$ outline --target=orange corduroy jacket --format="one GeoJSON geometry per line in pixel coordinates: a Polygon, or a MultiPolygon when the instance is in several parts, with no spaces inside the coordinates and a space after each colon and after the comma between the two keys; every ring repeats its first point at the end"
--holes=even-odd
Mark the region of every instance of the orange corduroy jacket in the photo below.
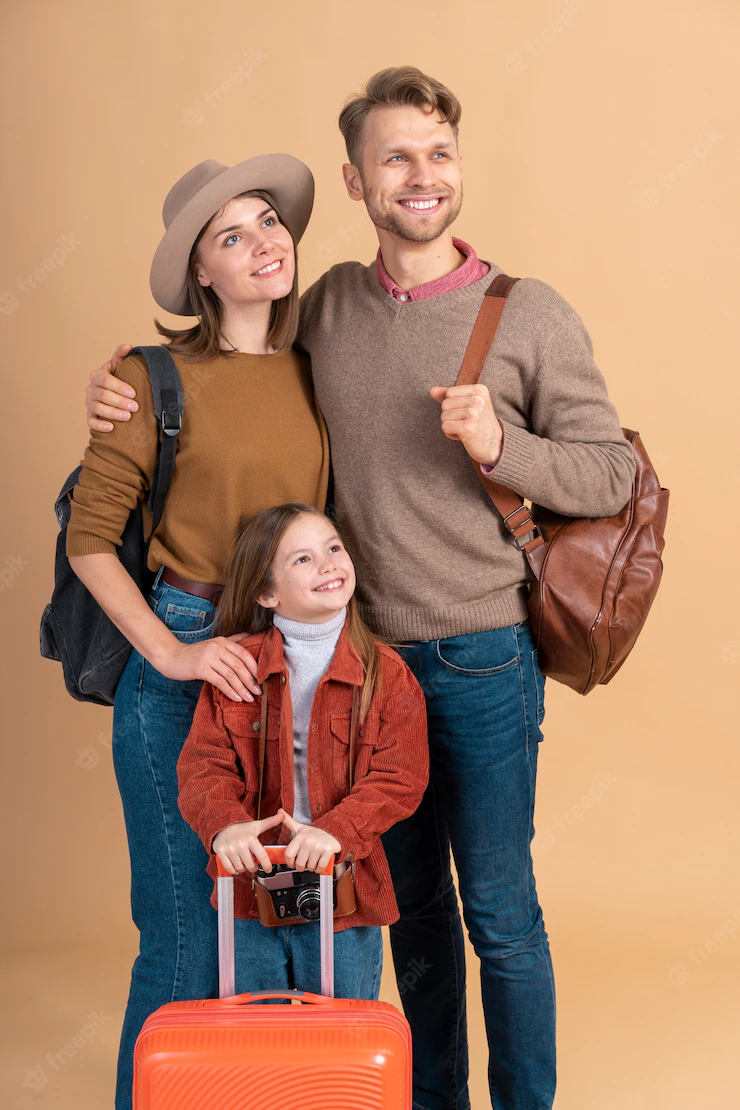
{"type": "MultiPolygon", "coordinates": [[[[364,683],[363,666],[350,649],[346,619],[331,662],[317,687],[311,710],[307,743],[308,792],[313,825],[329,832],[342,845],[336,860],[355,861],[356,911],[334,919],[335,932],[358,925],[388,925],[399,919],[398,907],[380,834],[416,811],[428,781],[429,769],[426,711],[423,693],[412,672],[397,652],[378,642],[382,690],[375,693],[357,739],[354,786],[348,794],[350,714],[353,688],[364,683]]],[[[230,824],[256,820],[259,768],[260,695],[252,702],[234,702],[208,682],[204,682],[192,724],[177,763],[180,811],[211,853],[206,871],[216,880],[216,857],[211,848],[213,837],[230,824]]],[[[280,808],[294,812],[293,731],[289,678],[281,633],[273,624],[269,630],[239,641],[258,661],[257,681],[268,690],[266,749],[260,818],[272,815],[280,808]]],[[[258,918],[251,873],[244,871],[234,877],[234,905],[236,917],[258,918]]],[[[260,836],[264,844],[288,844],[292,834],[280,825],[260,836]]],[[[217,906],[216,882],[210,904],[217,906]]]]}

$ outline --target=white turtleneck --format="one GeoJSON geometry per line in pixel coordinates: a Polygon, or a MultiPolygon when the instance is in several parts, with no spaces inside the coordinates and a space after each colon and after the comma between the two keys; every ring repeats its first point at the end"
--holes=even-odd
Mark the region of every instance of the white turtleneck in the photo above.
{"type": "Polygon", "coordinates": [[[274,623],[283,636],[283,648],[289,674],[293,723],[294,797],[293,819],[300,823],[310,824],[312,820],[308,792],[307,759],[307,742],[310,714],[316,687],[331,662],[346,615],[346,605],[329,621],[316,624],[296,621],[274,614],[274,623]]]}

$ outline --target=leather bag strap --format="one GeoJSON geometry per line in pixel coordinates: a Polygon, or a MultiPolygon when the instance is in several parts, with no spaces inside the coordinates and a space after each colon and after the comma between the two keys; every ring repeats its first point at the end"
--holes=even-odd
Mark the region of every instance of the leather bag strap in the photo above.
{"type": "MultiPolygon", "coordinates": [[[[486,291],[463,360],[456,385],[466,385],[477,384],[489,353],[510,291],[518,279],[502,273],[496,276],[486,291]]],[[[531,517],[530,512],[523,500],[515,492],[485,476],[476,460],[470,460],[486,492],[503,519],[504,525],[524,552],[537,578],[542,562],[539,551],[533,559],[529,554],[546,543],[531,517]],[[536,535],[522,544],[522,538],[534,531],[536,535]]]]}

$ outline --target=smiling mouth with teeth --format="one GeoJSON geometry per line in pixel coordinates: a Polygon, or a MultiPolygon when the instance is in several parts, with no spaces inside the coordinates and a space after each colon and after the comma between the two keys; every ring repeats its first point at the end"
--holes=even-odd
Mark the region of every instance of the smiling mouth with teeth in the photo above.
{"type": "Polygon", "coordinates": [[[282,267],[282,260],[277,260],[258,270],[251,276],[263,276],[278,272],[282,267]]]}
{"type": "Polygon", "coordinates": [[[432,198],[404,199],[397,202],[402,206],[413,211],[430,211],[434,210],[440,206],[444,199],[441,197],[436,197],[432,198]]]}
{"type": "Polygon", "coordinates": [[[314,589],[314,592],[326,592],[342,588],[345,582],[345,579],[335,579],[328,583],[314,589]]]}

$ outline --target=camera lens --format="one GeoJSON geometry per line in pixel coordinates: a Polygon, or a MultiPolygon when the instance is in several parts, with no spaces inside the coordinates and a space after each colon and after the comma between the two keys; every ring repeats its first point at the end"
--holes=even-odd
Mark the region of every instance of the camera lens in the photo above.
{"type": "Polygon", "coordinates": [[[300,890],[296,899],[296,906],[300,914],[304,919],[312,921],[320,919],[320,898],[318,889],[314,886],[309,886],[300,890]]]}

